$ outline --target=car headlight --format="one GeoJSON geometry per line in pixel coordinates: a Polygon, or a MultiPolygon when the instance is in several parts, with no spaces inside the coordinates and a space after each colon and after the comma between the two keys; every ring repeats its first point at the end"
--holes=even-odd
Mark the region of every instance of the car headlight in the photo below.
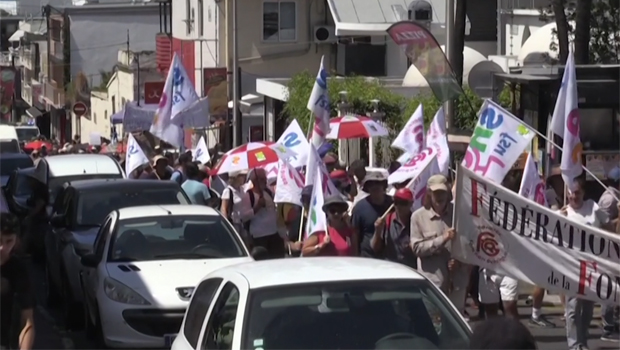
{"type": "Polygon", "coordinates": [[[109,278],[105,278],[103,287],[105,292],[106,296],[115,301],[120,303],[136,305],[151,305],[146,299],[136,292],[127,286],[116,280],[109,278]]]}

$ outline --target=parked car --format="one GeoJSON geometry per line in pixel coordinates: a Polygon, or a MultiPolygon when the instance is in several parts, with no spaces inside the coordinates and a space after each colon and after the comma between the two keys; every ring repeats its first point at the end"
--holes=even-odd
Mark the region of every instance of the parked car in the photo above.
{"type": "Polygon", "coordinates": [[[44,157],[37,163],[35,173],[36,178],[47,186],[50,193],[48,214],[51,214],[51,204],[54,203],[56,196],[64,183],[72,181],[92,179],[103,179],[126,178],[124,171],[117,161],[113,158],[107,155],[101,154],[67,154],[44,157]]]}
{"type": "Polygon", "coordinates": [[[46,260],[45,268],[46,272],[47,300],[51,306],[61,303],[66,324],[73,328],[79,328],[83,320],[81,311],[82,291],[80,285],[81,257],[91,252],[100,226],[110,212],[132,206],[178,204],[190,204],[189,199],[176,182],[170,181],[109,179],[105,180],[83,180],[64,183],[54,203],[48,233],[39,239],[44,244],[46,260]]]}
{"type": "Polygon", "coordinates": [[[0,181],[3,188],[7,185],[9,178],[14,171],[18,169],[29,168],[34,167],[33,161],[30,156],[24,153],[3,153],[0,157],[0,181]]]}
{"type": "Polygon", "coordinates": [[[193,205],[162,205],[119,209],[110,213],[98,234],[93,253],[82,256],[82,263],[85,267],[82,278],[85,300],[86,333],[90,336],[99,335],[103,346],[118,348],[169,348],[180,327],[186,309],[194,289],[204,274],[225,266],[253,261],[240,236],[222,215],[213,208],[193,205]]]}
{"type": "Polygon", "coordinates": [[[31,168],[18,169],[13,172],[10,176],[4,190],[9,207],[12,212],[20,217],[26,216],[30,208],[27,202],[32,193],[28,178],[34,174],[34,167],[29,167],[31,168]]]}
{"type": "Polygon", "coordinates": [[[467,323],[445,295],[423,276],[404,265],[373,259],[338,257],[319,257],[285,260],[268,260],[225,267],[206,276],[195,289],[181,328],[171,350],[208,349],[468,349],[471,331],[467,323]]]}

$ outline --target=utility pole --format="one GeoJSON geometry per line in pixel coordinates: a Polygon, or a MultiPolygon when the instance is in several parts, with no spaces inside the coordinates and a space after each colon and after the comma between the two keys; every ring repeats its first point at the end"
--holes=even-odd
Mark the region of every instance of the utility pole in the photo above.
{"type": "Polygon", "coordinates": [[[238,62],[238,43],[237,20],[237,0],[232,0],[232,44],[232,72],[233,82],[232,101],[233,105],[232,118],[233,138],[232,139],[234,148],[242,144],[242,119],[239,112],[239,98],[240,80],[238,62]]]}
{"type": "MultiPolygon", "coordinates": [[[[446,55],[450,63],[452,65],[454,61],[454,57],[455,31],[455,0],[446,0],[446,55]]],[[[449,134],[453,126],[454,114],[455,110],[454,105],[454,100],[447,100],[444,106],[446,121],[446,129],[449,134]]]]}

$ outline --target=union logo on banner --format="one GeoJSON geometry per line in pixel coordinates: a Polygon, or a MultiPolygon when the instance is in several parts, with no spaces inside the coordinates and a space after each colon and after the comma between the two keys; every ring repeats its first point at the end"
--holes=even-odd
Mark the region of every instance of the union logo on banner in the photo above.
{"type": "Polygon", "coordinates": [[[145,104],[159,104],[162,94],[165,82],[144,82],[144,100],[145,104]]]}
{"type": "Polygon", "coordinates": [[[470,240],[469,244],[470,248],[477,258],[491,264],[496,264],[504,261],[508,254],[508,246],[501,238],[501,236],[495,228],[488,226],[478,226],[478,234],[475,242],[470,240]]]}

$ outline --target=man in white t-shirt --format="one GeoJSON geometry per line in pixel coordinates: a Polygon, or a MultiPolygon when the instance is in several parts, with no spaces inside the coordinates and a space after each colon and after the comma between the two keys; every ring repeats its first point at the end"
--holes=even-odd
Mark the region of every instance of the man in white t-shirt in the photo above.
{"type": "MultiPolygon", "coordinates": [[[[587,345],[589,334],[589,328],[592,318],[594,306],[594,302],[579,298],[567,296],[565,304],[567,341],[569,350],[584,350],[588,349],[587,345]]],[[[561,214],[573,221],[586,225],[592,226],[605,229],[609,228],[609,219],[605,213],[601,210],[595,202],[589,199],[584,200],[585,185],[586,183],[583,177],[575,178],[574,188],[569,192],[568,199],[568,205],[564,207],[560,210],[561,214]]]]}

